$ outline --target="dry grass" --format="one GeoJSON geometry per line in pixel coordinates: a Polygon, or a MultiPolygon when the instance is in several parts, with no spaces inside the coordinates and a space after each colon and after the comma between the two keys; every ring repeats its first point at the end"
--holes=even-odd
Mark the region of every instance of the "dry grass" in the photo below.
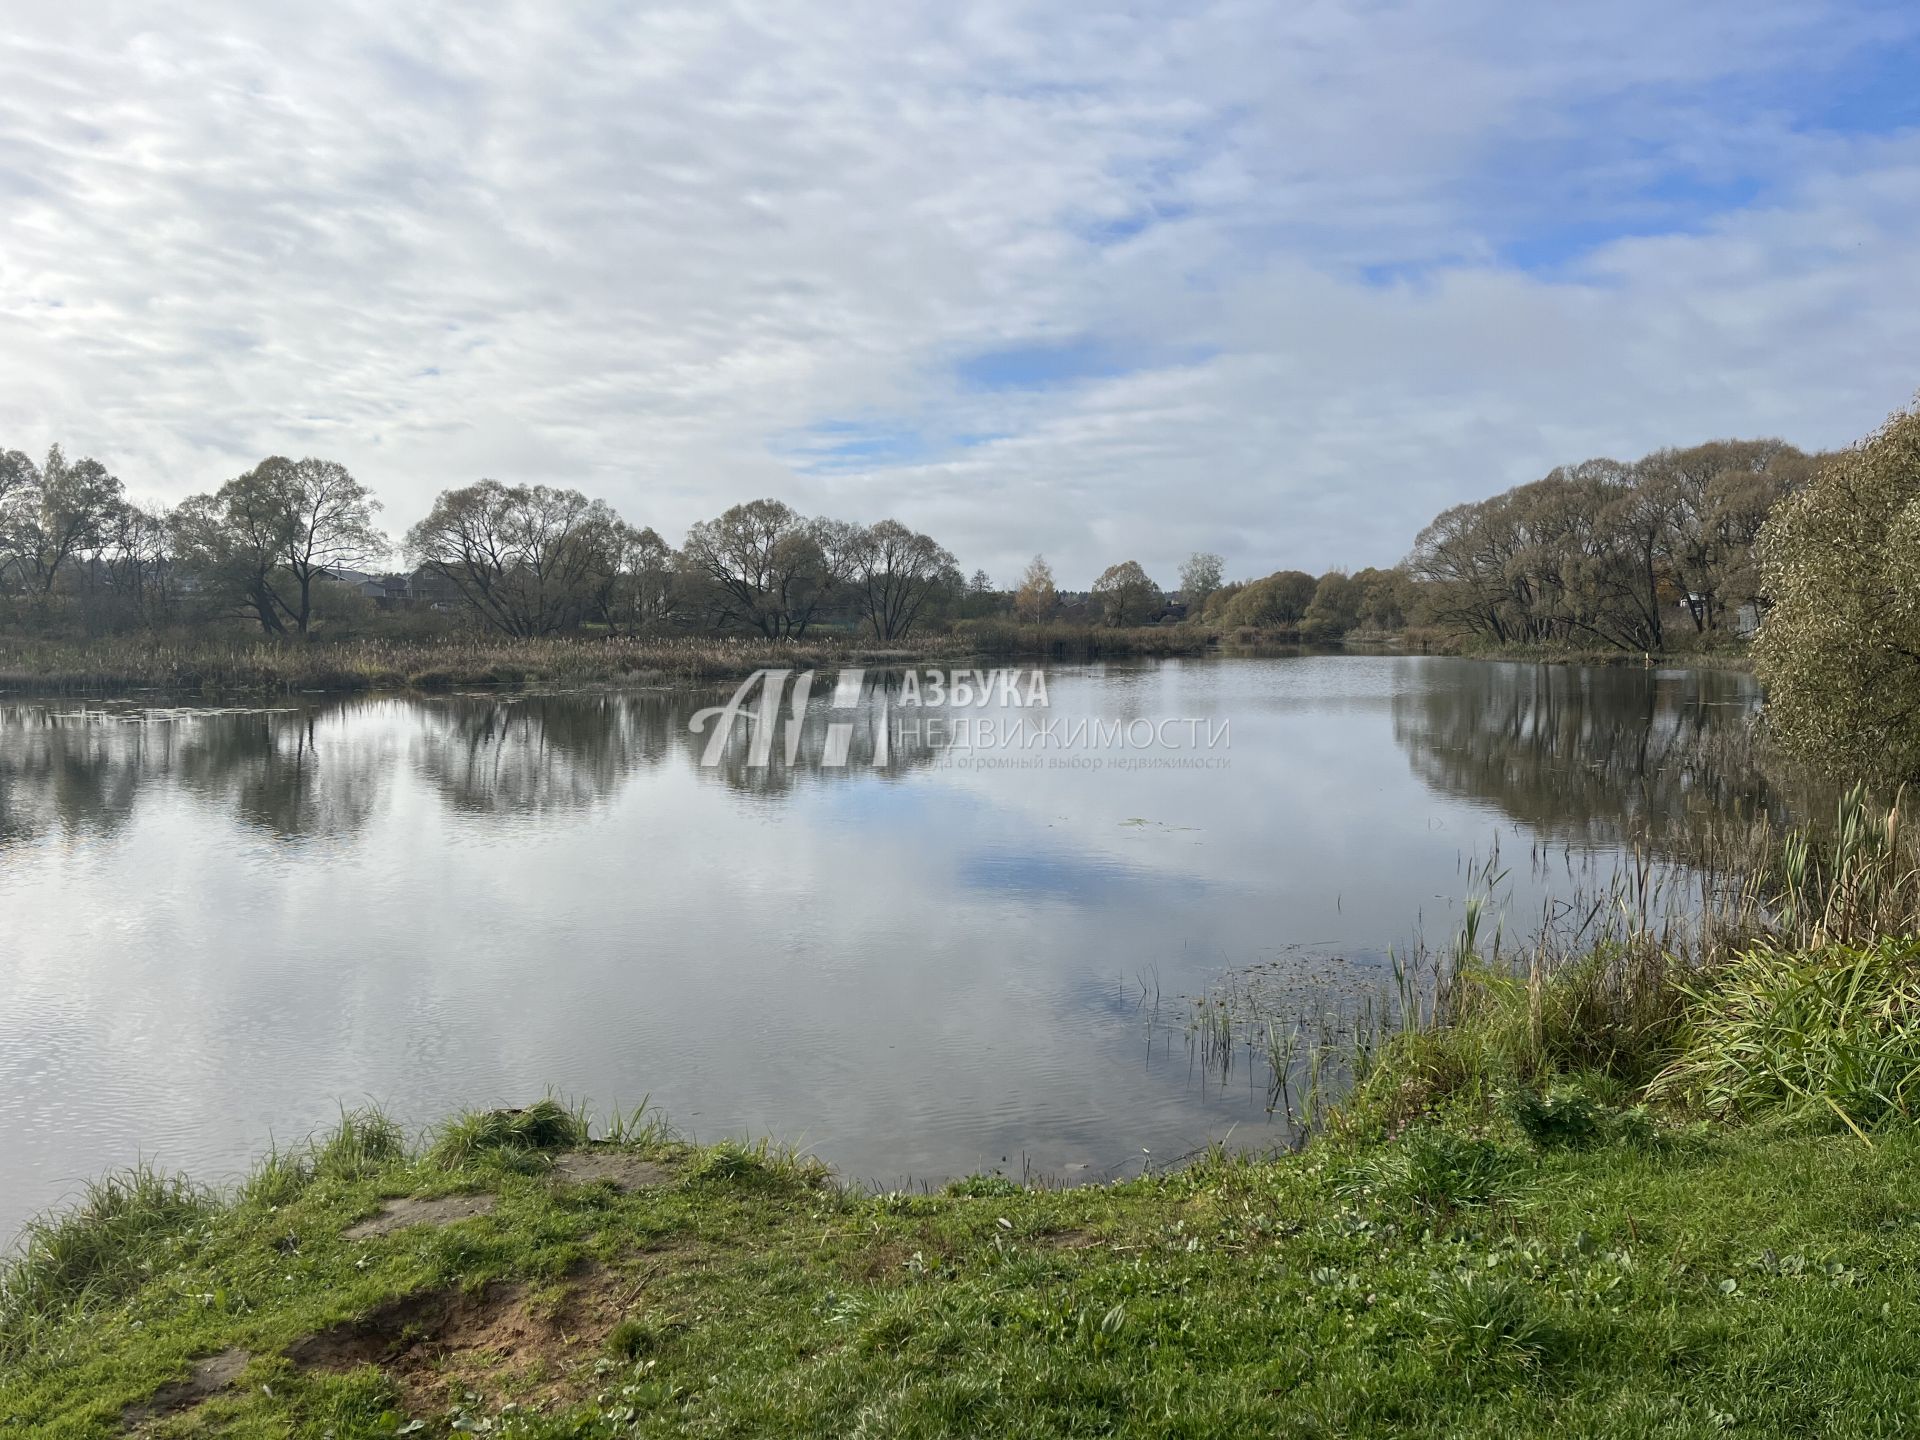
{"type": "Polygon", "coordinates": [[[796,642],[705,636],[515,639],[496,637],[286,643],[208,638],[118,637],[82,642],[0,638],[0,691],[67,694],[139,689],[191,695],[509,686],[694,682],[741,677],[763,667],[830,668],[846,665],[958,664],[977,657],[1071,660],[1192,653],[1207,648],[1206,634],[1176,627],[1122,630],[988,624],[965,627],[891,647],[876,647],[845,635],[796,642]]]}

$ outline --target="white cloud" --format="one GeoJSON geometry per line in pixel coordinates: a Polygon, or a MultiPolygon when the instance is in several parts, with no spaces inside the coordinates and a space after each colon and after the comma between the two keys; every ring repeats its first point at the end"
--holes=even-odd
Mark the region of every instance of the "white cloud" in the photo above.
{"type": "Polygon", "coordinates": [[[1817,102],[1875,54],[1913,40],[1901,10],[1798,5],[1212,4],[1176,16],[1003,2],[935,12],[892,4],[495,6],[147,7],[83,0],[13,16],[0,63],[0,444],[35,450],[56,439],[109,461],[137,493],[177,500],[276,450],[335,456],[377,488],[400,529],[443,487],[486,475],[577,484],[666,532],[760,492],[861,519],[898,512],[1005,579],[1038,548],[1075,584],[1128,553],[1167,579],[1186,549],[1219,548],[1237,571],[1391,561],[1434,510],[1582,456],[1741,432],[1833,445],[1867,428],[1920,383],[1920,315],[1905,303],[1920,254],[1920,136],[1822,120],[1817,102]],[[1090,341],[1139,368],[1046,389],[969,389],[953,368],[972,356],[1041,341],[1090,341]],[[806,467],[796,438],[844,421],[922,440],[931,460],[806,467]],[[1560,263],[1528,272],[1500,259],[1562,226],[1581,232],[1560,263]]]}

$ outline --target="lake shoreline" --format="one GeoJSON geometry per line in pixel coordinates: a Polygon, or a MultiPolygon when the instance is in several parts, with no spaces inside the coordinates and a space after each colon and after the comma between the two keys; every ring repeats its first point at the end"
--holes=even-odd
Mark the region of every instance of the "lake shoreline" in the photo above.
{"type": "Polygon", "coordinates": [[[1521,647],[1468,651],[1422,651],[1372,638],[1350,645],[1269,647],[1224,639],[1208,629],[1180,626],[1121,629],[1056,625],[988,627],[893,645],[861,644],[845,638],[793,641],[623,638],[401,642],[346,641],[305,644],[103,643],[0,642],[0,696],[27,698],[61,696],[114,698],[142,694],[216,699],[248,696],[591,686],[612,688],[717,682],[743,678],[763,668],[827,669],[935,664],[946,667],[1015,661],[1053,663],[1243,655],[1258,658],[1265,648],[1314,653],[1449,658],[1514,663],[1752,672],[1747,653],[1678,651],[1644,656],[1617,651],[1521,647]]]}
{"type": "Polygon", "coordinates": [[[887,646],[842,639],[775,641],[735,639],[487,639],[471,641],[184,644],[0,642],[0,693],[19,696],[123,693],[146,690],[175,695],[211,696],[521,687],[531,685],[634,685],[706,682],[742,678],[764,668],[874,667],[1020,660],[1071,663],[1110,659],[1188,656],[1206,653],[1214,642],[1210,632],[1177,627],[1109,630],[1074,626],[1008,626],[887,646]]]}
{"type": "Polygon", "coordinates": [[[1915,1304],[1920,1241],[1910,1228],[1864,1245],[1851,1220],[1861,1207],[1920,1208],[1920,1151],[1908,1143],[1865,1147],[1839,1126],[1709,1131],[1597,1108],[1590,1142],[1529,1139],[1495,1111],[1387,1129],[1356,1111],[1297,1154],[1237,1157],[1217,1148],[1179,1171],[1058,1190],[981,1174],[924,1194],[876,1193],[836,1185],[818,1163],[766,1143],[686,1144],[644,1112],[594,1138],[579,1115],[552,1103],[459,1117],[413,1145],[376,1112],[348,1113],[333,1134],[273,1152],[230,1194],[140,1170],[104,1182],[80,1208],[29,1232],[0,1293],[0,1410],[50,1433],[99,1433],[163,1423],[293,1434],[316,1415],[341,1436],[471,1433],[540,1437],[672,1434],[697,1421],[760,1433],[839,1434],[888,1396],[898,1434],[1067,1432],[1089,1406],[1191,1421],[1232,1412],[1234,1433],[1394,1413],[1408,1429],[1532,1435],[1579,1416],[1626,1434],[1670,1433],[1675,1418],[1731,1403],[1712,1377],[1728,1368],[1778,1365],[1785,1344],[1808,1366],[1793,1389],[1830,1418],[1868,1410],[1888,1312],[1915,1304]],[[1677,1344],[1703,1362],[1676,1370],[1653,1357],[1677,1344]]]}

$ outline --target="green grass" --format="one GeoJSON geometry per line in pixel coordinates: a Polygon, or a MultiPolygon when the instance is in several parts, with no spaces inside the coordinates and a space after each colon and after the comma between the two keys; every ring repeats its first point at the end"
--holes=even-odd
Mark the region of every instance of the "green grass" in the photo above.
{"type": "Polygon", "coordinates": [[[667,1168],[665,1182],[630,1190],[555,1180],[545,1143],[576,1144],[572,1113],[555,1106],[539,1136],[527,1122],[464,1117],[416,1150],[390,1154],[366,1114],[311,1148],[297,1183],[250,1184],[222,1202],[143,1174],[39,1232],[7,1279],[0,1346],[0,1434],[101,1436],[201,1358],[239,1348],[251,1357],[237,1384],[150,1423],[155,1434],[264,1436],[493,1435],[1719,1435],[1897,1435],[1920,1400],[1920,1148],[1911,1129],[1886,1129],[1867,1147],[1830,1115],[1747,1127],[1660,1124],[1574,1090],[1495,1108],[1445,1106],[1389,1137],[1356,1118],[1300,1155],[1257,1160],[1216,1152],[1186,1171],[1111,1186],[1045,1191],[982,1178],[938,1194],[874,1195],[828,1185],[818,1167],[767,1146],[686,1147],[651,1123],[594,1152],[641,1155],[667,1168]],[[354,1241],[342,1233],[392,1195],[492,1194],[491,1214],[354,1241]],[[387,1352],[313,1363],[312,1336],[330,1344],[372,1335],[387,1352]]]}

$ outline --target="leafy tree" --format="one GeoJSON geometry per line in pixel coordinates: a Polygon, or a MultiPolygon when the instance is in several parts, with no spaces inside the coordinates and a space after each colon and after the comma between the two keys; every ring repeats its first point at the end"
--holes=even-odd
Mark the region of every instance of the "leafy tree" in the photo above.
{"type": "Polygon", "coordinates": [[[1363,587],[1357,579],[1336,571],[1324,575],[1317,583],[1313,597],[1302,616],[1301,627],[1304,635],[1316,640],[1333,640],[1345,635],[1357,626],[1364,593],[1363,587]]]}
{"type": "Polygon", "coordinates": [[[1036,555],[1027,568],[1014,598],[1014,609],[1020,619],[1029,623],[1038,623],[1051,617],[1057,607],[1058,597],[1052,570],[1043,555],[1036,555]]]}
{"type": "Polygon", "coordinates": [[[617,574],[632,541],[631,533],[610,507],[575,490],[484,481],[440,494],[428,516],[408,531],[407,549],[418,565],[444,580],[485,623],[507,634],[522,637],[548,635],[576,625],[606,599],[610,575],[617,574]]]}
{"type": "Polygon", "coordinates": [[[1303,620],[1320,583],[1312,576],[1298,570],[1283,570],[1246,585],[1235,595],[1223,614],[1223,622],[1233,626],[1260,629],[1280,629],[1296,627],[1303,620]]]}
{"type": "Polygon", "coordinates": [[[1608,645],[1633,650],[1659,650],[1667,641],[1670,620],[1701,632],[1726,628],[1741,605],[1763,603],[1754,547],[1760,527],[1775,503],[1804,483],[1811,461],[1781,441],[1720,441],[1686,450],[1662,450],[1629,465],[1603,458],[1558,468],[1542,479],[1476,503],[1450,507],[1420,533],[1409,565],[1436,620],[1460,633],[1494,640],[1608,645]]]}
{"type": "Polygon", "coordinates": [[[1209,594],[1202,608],[1202,612],[1206,621],[1213,624],[1225,624],[1227,614],[1238,595],[1247,588],[1247,581],[1232,581],[1224,584],[1209,594]]]}
{"type": "Polygon", "coordinates": [[[1780,503],[1760,534],[1762,578],[1771,603],[1755,647],[1759,670],[1768,687],[1767,715],[1773,731],[1791,751],[1840,774],[1907,780],[1920,777],[1920,407],[1897,415],[1861,444],[1826,461],[1807,486],[1780,503]]]}
{"type": "Polygon", "coordinates": [[[1093,584],[1092,594],[1106,624],[1114,627],[1144,624],[1151,620],[1161,603],[1161,590],[1136,561],[1128,560],[1109,567],[1093,584]]]}
{"type": "Polygon", "coordinates": [[[1420,602],[1417,584],[1403,567],[1384,569],[1369,567],[1355,573],[1353,578],[1361,591],[1357,622],[1360,627],[1380,631],[1399,631],[1411,623],[1420,602]]]}
{"type": "Polygon", "coordinates": [[[0,451],[0,596],[25,584],[30,568],[28,558],[39,502],[40,470],[30,457],[19,451],[0,451]]]}
{"type": "Polygon", "coordinates": [[[1220,555],[1208,552],[1193,552],[1180,568],[1180,585],[1182,597],[1192,615],[1199,616],[1208,597],[1221,586],[1223,561],[1220,555]]]}
{"type": "Polygon", "coordinates": [[[931,599],[960,592],[960,571],[953,555],[927,535],[915,532],[890,518],[855,532],[848,546],[849,582],[855,594],[857,611],[880,641],[893,641],[907,635],[931,599]]]}

